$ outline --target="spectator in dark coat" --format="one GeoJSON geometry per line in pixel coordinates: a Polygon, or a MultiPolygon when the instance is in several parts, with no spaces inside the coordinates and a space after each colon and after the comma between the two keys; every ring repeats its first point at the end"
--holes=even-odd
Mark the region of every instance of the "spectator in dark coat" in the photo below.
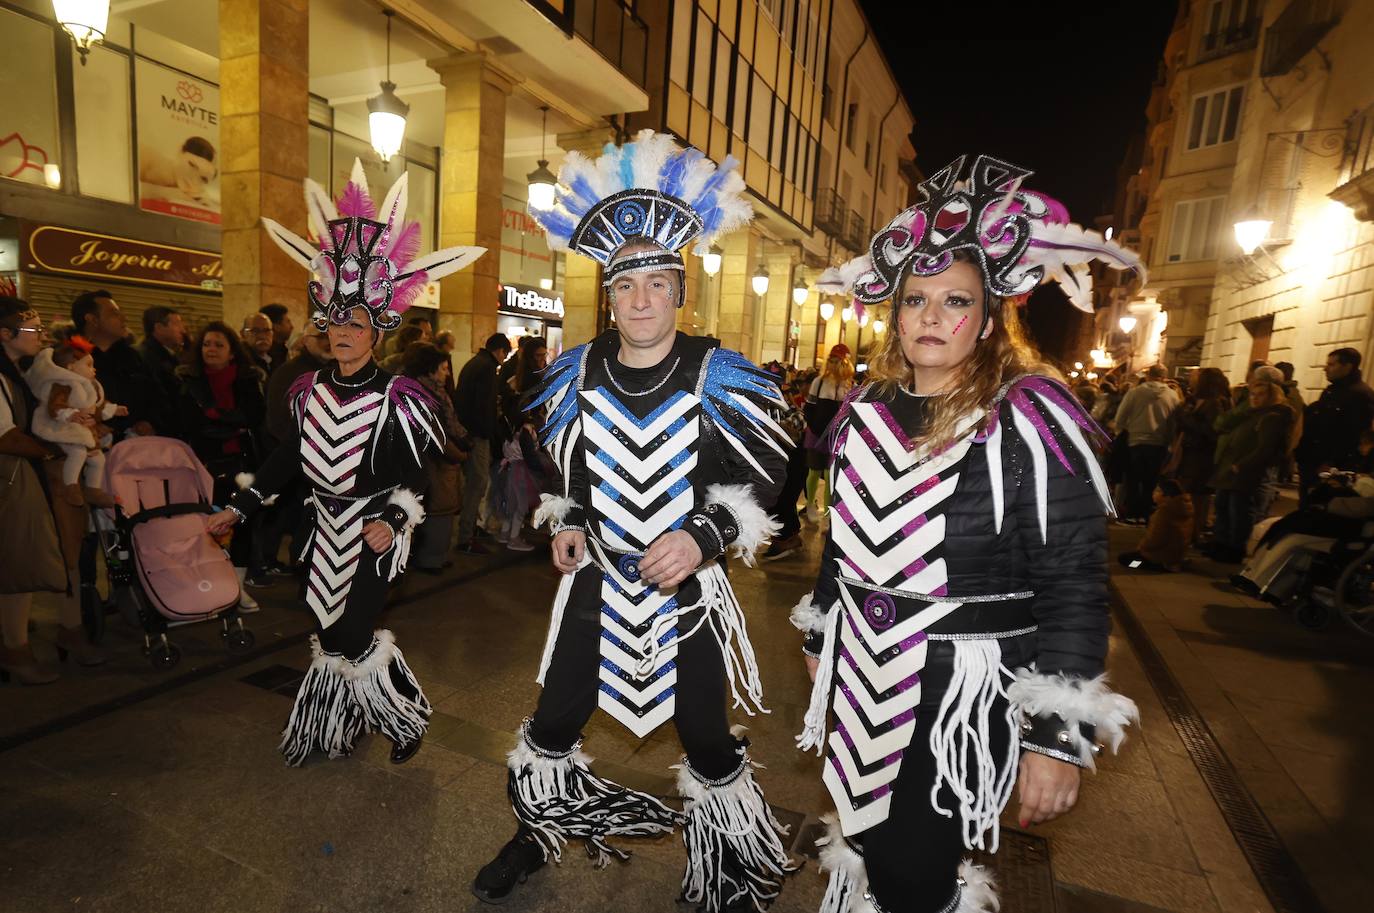
{"type": "Polygon", "coordinates": [[[1219,368],[1207,367],[1199,372],[1194,395],[1177,413],[1178,427],[1182,438],[1180,458],[1174,474],[1183,492],[1190,496],[1194,520],[1191,531],[1192,545],[1199,546],[1210,511],[1212,492],[1208,485],[1213,472],[1218,436],[1215,426],[1220,417],[1231,409],[1230,390],[1226,376],[1219,368]]]}
{"type": "Polygon", "coordinates": [[[1129,468],[1126,476],[1127,504],[1123,521],[1144,525],[1154,508],[1153,492],[1175,432],[1174,414],[1179,404],[1179,395],[1166,384],[1167,372],[1163,365],[1155,364],[1147,369],[1144,381],[1128,392],[1123,398],[1115,416],[1115,424],[1119,434],[1126,434],[1129,448],[1129,468]]]}
{"type": "Polygon", "coordinates": [[[467,430],[472,446],[469,457],[464,466],[464,486],[457,538],[459,550],[479,554],[486,553],[486,549],[474,539],[478,509],[490,482],[491,442],[496,432],[498,393],[498,370],[511,351],[510,339],[498,332],[490,337],[483,348],[461,368],[456,388],[455,405],[458,420],[467,430]]]}
{"type": "Polygon", "coordinates": [[[1318,473],[1329,468],[1353,468],[1359,464],[1358,446],[1361,434],[1370,429],[1374,418],[1374,390],[1362,380],[1360,353],[1353,348],[1340,348],[1329,353],[1324,371],[1329,384],[1317,401],[1306,406],[1303,435],[1296,452],[1299,469],[1301,494],[1303,501],[1318,483],[1318,473]]]}
{"type": "Polygon", "coordinates": [[[270,320],[267,316],[259,312],[245,317],[242,329],[242,342],[253,365],[263,373],[264,378],[270,378],[277,367],[282,363],[275,360],[271,353],[273,345],[273,332],[270,320]]]}
{"type": "Polygon", "coordinates": [[[1234,408],[1218,419],[1216,427],[1222,438],[1217,451],[1214,471],[1209,483],[1216,492],[1216,518],[1214,540],[1208,554],[1218,560],[1234,563],[1243,560],[1253,524],[1262,518],[1260,490],[1269,469],[1279,464],[1285,457],[1289,432],[1295,416],[1286,401],[1281,372],[1271,366],[1261,366],[1251,373],[1246,402],[1234,408]]]}
{"type": "MultiPolygon", "coordinates": [[[[183,382],[178,404],[181,424],[185,437],[214,479],[214,505],[226,505],[239,487],[239,475],[254,473],[260,463],[256,435],[265,417],[263,378],[232,329],[221,321],[205,325],[192,351],[190,362],[178,372],[183,382]]],[[[254,523],[235,531],[229,552],[242,583],[253,554],[250,541],[254,523]]],[[[246,592],[241,595],[240,611],[257,611],[257,605],[246,592]]]]}
{"type": "Polygon", "coordinates": [[[274,303],[263,306],[259,312],[267,316],[272,326],[273,340],[269,353],[271,357],[273,366],[282,366],[289,358],[290,339],[294,331],[294,325],[289,315],[289,310],[285,305],[274,303]]]}
{"type": "Polygon", "coordinates": [[[169,401],[159,394],[161,388],[139,352],[129,341],[126,320],[110,292],[99,290],[83,293],[72,302],[71,315],[77,332],[93,344],[97,378],[103,387],[108,400],[126,406],[129,414],[109,420],[117,441],[129,432],[144,434],[175,432],[175,421],[169,401]]]}

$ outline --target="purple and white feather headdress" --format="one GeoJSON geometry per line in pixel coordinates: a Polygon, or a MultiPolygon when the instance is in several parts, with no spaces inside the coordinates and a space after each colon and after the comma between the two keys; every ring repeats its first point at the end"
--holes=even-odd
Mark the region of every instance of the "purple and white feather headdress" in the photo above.
{"type": "Polygon", "coordinates": [[[451,247],[416,259],[422,229],[418,222],[405,220],[408,197],[408,178],[404,172],[387,193],[380,207],[372,200],[360,161],[355,160],[349,180],[336,204],[319,184],[307,178],[304,184],[310,230],[320,239],[318,247],[265,216],[262,221],[272,239],[287,255],[313,273],[308,288],[314,311],[311,318],[318,329],[347,322],[354,307],[364,307],[374,328],[383,331],[394,329],[401,324],[401,315],[428,283],[467,266],[487,251],[485,247],[451,247]]]}
{"type": "Polygon", "coordinates": [[[1138,255],[1092,231],[1070,222],[1066,208],[1054,198],[1021,187],[1031,171],[986,155],[979,155],[963,180],[965,156],[959,157],[918,186],[924,200],[903,211],[872,238],[869,252],[823,274],[817,284],[824,293],[851,293],[857,302],[871,304],[895,297],[906,274],[933,275],[948,269],[957,250],[968,251],[980,265],[988,293],[1003,299],[1026,295],[1043,281],[1058,281],[1075,308],[1092,313],[1090,260],[1099,260],[1118,270],[1135,270],[1144,282],[1145,269],[1138,255]]]}

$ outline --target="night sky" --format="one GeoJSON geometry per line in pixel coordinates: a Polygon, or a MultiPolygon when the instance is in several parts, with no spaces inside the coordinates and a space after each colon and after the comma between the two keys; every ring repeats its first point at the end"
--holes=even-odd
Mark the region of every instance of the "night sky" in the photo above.
{"type": "MultiPolygon", "coordinates": [[[[1026,0],[1017,4],[965,2],[932,3],[913,0],[859,0],[901,85],[916,122],[912,139],[920,169],[929,176],[960,154],[992,154],[1037,172],[1025,184],[1065,202],[1074,220],[1090,226],[1096,216],[1111,209],[1117,174],[1130,141],[1145,131],[1145,108],[1176,8],[1174,0],[1084,3],[1077,0],[1026,0]]],[[[1029,328],[1050,357],[1069,357],[1062,340],[1075,321],[1073,308],[1051,286],[1036,293],[1029,307],[1029,328]]]]}

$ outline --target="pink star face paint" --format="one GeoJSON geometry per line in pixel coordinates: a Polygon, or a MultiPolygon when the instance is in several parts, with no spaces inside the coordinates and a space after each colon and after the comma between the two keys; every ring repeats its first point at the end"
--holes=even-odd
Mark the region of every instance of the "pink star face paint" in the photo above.
{"type": "Polygon", "coordinates": [[[967,315],[964,315],[956,325],[952,332],[952,335],[957,334],[963,326],[964,326],[968,319],[967,315]]]}

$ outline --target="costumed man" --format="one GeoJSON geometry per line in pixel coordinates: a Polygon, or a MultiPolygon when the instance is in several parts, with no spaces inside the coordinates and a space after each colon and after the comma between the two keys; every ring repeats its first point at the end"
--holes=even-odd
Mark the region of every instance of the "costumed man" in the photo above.
{"type": "Polygon", "coordinates": [[[486,251],[479,247],[453,247],[416,259],[421,224],[405,220],[408,178],[403,173],[378,207],[370,195],[360,163],[356,162],[337,206],[316,182],[304,182],[310,228],[319,240],[318,247],[269,219],[262,219],[272,238],[292,259],[313,272],[309,287],[315,327],[327,333],[335,365],[300,375],[287,394],[294,421],[288,436],[253,476],[242,473],[232,504],[209,519],[210,532],[218,535],[250,517],[300,475],[309,488],[310,538],[299,551],[308,568],[306,601],[316,617],[319,631],[311,636],[312,662],[298,692],[280,746],[288,765],[299,766],[313,750],[335,757],[348,756],[364,731],[382,732],[392,743],[391,762],[404,763],[419,749],[431,708],[389,630],[375,628],[391,581],[405,569],[413,530],[423,519],[422,495],[427,477],[423,456],[428,448],[442,446],[443,432],[427,390],[409,379],[386,374],[371,359],[382,334],[401,325],[401,315],[427,283],[460,269],[486,251]]]}
{"type": "Polygon", "coordinates": [[[1056,279],[1079,308],[1092,312],[1089,260],[1139,271],[1137,256],[1070,222],[1060,203],[1020,187],[1030,172],[984,155],[964,174],[962,157],[920,185],[924,200],[899,214],[872,239],[869,253],[821,277],[827,292],[852,292],[859,307],[891,300],[890,329],[869,369],[870,383],[847,397],[830,431],[830,522],[816,587],[793,611],[815,683],[798,746],[824,753],[823,779],[837,807],[820,858],[830,876],[824,913],[984,913],[998,908],[990,875],[961,858],[970,848],[997,851],[999,816],[1019,783],[1022,826],[1061,815],[1076,802],[1080,767],[1093,768],[1098,737],[1116,748],[1137,708],[1107,689],[1102,675],[1108,635],[1106,516],[1113,508],[1091,441],[1102,432],[1020,334],[1016,304],[1043,280],[1056,279]]]}
{"type": "Polygon", "coordinates": [[[628,855],[607,838],[661,834],[681,825],[688,856],[682,897],[704,910],[763,909],[777,896],[792,865],[780,839],[784,831],[764,801],[744,739],[727,722],[727,701],[752,713],[761,708],[761,684],[744,617],[724,570],[727,551],[749,562],[777,528],[763,506],[773,504],[784,477],[788,439],[775,419],[783,404],[773,377],[715,341],[676,332],[677,309],[683,305],[684,247],[695,241],[701,254],[714,238],[746,223],[753,215],[733,158],[718,168],[697,149],[681,149],[670,136],[644,131],[623,147],[608,146],[595,163],[572,152],[563,167],[553,209],[534,212],[555,248],[587,256],[601,264],[615,327],[555,360],[531,395],[528,408],[549,410],[541,435],[562,476],[561,495],[544,495],[535,523],[550,522],[554,565],[563,575],[538,676],[543,688],[534,716],[524,722],[509,761],[509,794],[519,825],[516,835],[478,875],[472,889],[481,900],[500,903],[532,871],[560,856],[566,841],[581,839],[599,866],[628,855]],[[595,775],[581,749],[581,729],[598,706],[641,738],[673,719],[686,753],[677,777],[685,812],[595,775]]]}

